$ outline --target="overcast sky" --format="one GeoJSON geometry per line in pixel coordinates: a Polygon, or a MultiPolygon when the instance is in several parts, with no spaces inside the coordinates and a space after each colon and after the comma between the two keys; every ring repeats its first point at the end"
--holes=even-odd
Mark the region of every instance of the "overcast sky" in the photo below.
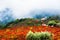
{"type": "Polygon", "coordinates": [[[0,11],[4,9],[5,8],[11,8],[13,12],[13,15],[17,18],[30,17],[32,17],[30,15],[31,11],[38,9],[36,10],[40,9],[38,10],[48,10],[46,11],[51,10],[55,10],[60,11],[60,0],[0,0],[0,11]]]}

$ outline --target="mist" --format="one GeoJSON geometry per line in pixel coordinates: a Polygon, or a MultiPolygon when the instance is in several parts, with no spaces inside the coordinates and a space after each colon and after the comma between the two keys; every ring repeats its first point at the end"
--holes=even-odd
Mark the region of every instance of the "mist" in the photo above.
{"type": "MultiPolygon", "coordinates": [[[[13,9],[11,11],[13,12],[11,13],[15,19],[28,18],[32,18],[36,15],[45,14],[45,13],[50,14],[55,14],[53,15],[58,14],[60,14],[60,0],[0,0],[0,11],[6,9],[4,8],[8,8],[13,9]]],[[[10,13],[9,12],[9,14],[10,14],[10,13]]],[[[2,17],[2,16],[1,15],[1,17],[2,17]]]]}

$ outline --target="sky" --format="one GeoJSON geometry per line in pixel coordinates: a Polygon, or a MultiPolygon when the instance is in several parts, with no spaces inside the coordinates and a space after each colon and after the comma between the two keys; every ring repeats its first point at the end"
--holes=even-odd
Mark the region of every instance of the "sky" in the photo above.
{"type": "MultiPolygon", "coordinates": [[[[35,13],[32,13],[37,11],[47,11],[47,12],[51,12],[54,11],[54,14],[56,10],[58,12],[58,14],[60,13],[60,0],[0,0],[0,11],[4,10],[5,8],[10,8],[12,10],[12,13],[14,18],[15,17],[15,18],[28,18],[28,17],[33,17],[31,15],[34,15],[35,13]]],[[[37,14],[37,13],[36,14],[37,14]]],[[[39,14],[40,14],[40,13],[39,14]]]]}

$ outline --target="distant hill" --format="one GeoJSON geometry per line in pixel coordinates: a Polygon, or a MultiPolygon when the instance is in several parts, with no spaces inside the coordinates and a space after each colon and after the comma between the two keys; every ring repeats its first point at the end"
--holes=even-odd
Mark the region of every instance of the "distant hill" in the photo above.
{"type": "Polygon", "coordinates": [[[5,8],[4,10],[0,11],[0,23],[3,24],[7,24],[9,22],[13,21],[14,19],[12,16],[12,10],[9,8],[5,8]]]}
{"type": "Polygon", "coordinates": [[[46,17],[59,15],[60,17],[60,12],[56,10],[35,10],[31,12],[31,14],[33,18],[42,18],[46,17]]]}

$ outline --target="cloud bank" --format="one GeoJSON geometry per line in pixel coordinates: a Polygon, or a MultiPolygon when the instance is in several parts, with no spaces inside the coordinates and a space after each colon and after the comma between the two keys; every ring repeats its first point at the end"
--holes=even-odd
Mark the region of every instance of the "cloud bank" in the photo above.
{"type": "MultiPolygon", "coordinates": [[[[46,9],[47,12],[56,11],[58,11],[59,14],[60,12],[59,13],[60,9],[60,0],[0,0],[0,11],[4,9],[4,8],[8,8],[7,7],[12,9],[13,11],[13,16],[16,18],[23,18],[32,17],[32,15],[36,14],[32,12],[36,12],[33,10],[40,11],[39,15],[41,12],[41,10],[45,11],[46,9]],[[48,11],[48,10],[49,10],[50,11],[48,11]]],[[[37,11],[36,15],[38,13],[37,11]]],[[[56,13],[56,12],[55,12],[55,13],[56,13]]]]}
{"type": "Polygon", "coordinates": [[[12,13],[12,10],[8,8],[4,8],[6,9],[0,11],[0,24],[5,24],[14,20],[12,13]]]}

